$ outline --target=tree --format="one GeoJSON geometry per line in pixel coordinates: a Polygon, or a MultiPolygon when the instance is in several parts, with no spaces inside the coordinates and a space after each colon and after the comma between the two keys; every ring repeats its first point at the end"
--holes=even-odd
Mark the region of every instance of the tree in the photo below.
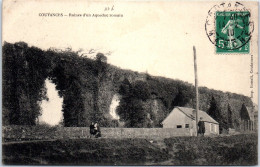
{"type": "Polygon", "coordinates": [[[229,128],[233,128],[234,127],[233,124],[232,116],[232,112],[230,104],[228,104],[228,122],[229,128]]]}
{"type": "Polygon", "coordinates": [[[248,121],[246,120],[250,120],[250,116],[249,115],[248,110],[244,103],[243,102],[240,112],[240,116],[241,120],[248,121]]]}
{"type": "Polygon", "coordinates": [[[83,99],[81,94],[82,90],[81,92],[80,80],[75,76],[71,75],[68,80],[66,91],[66,93],[64,97],[64,101],[63,114],[65,119],[64,120],[64,124],[66,127],[71,126],[75,126],[79,127],[86,126],[86,119],[83,101],[83,99]]]}
{"type": "Polygon", "coordinates": [[[96,56],[96,61],[94,62],[95,68],[94,74],[96,77],[96,82],[93,86],[93,93],[94,109],[93,120],[100,122],[102,120],[101,115],[102,117],[102,112],[101,114],[98,103],[99,91],[102,83],[106,76],[107,72],[107,60],[106,56],[103,55],[105,54],[99,53],[96,56]]]}
{"type": "Polygon", "coordinates": [[[211,117],[217,121],[221,120],[221,116],[219,107],[214,97],[213,95],[210,103],[210,107],[208,111],[208,113],[211,117]]]}
{"type": "Polygon", "coordinates": [[[136,81],[134,84],[132,91],[132,96],[135,98],[140,99],[144,101],[148,99],[150,96],[150,92],[149,87],[147,83],[148,82],[140,81],[136,81]]]}
{"type": "MultiPolygon", "coordinates": [[[[9,122],[10,124],[19,125],[35,125],[37,117],[40,115],[40,101],[47,98],[46,93],[44,82],[48,74],[49,67],[49,63],[46,61],[42,50],[34,47],[29,48],[27,44],[23,42],[18,42],[13,45],[6,43],[3,47],[3,103],[4,107],[8,113],[8,121],[5,121],[5,123],[9,122]]],[[[6,112],[4,115],[6,116],[6,112]]]]}
{"type": "Polygon", "coordinates": [[[125,122],[125,127],[144,127],[144,126],[146,123],[146,114],[142,105],[141,101],[138,99],[131,98],[125,99],[124,98],[119,102],[121,103],[117,109],[117,113],[119,114],[120,118],[120,120],[125,122]]]}
{"type": "Polygon", "coordinates": [[[146,127],[147,123],[147,114],[143,106],[143,102],[147,100],[150,96],[150,93],[149,88],[147,83],[143,81],[137,81],[132,85],[126,78],[121,84],[119,92],[121,93],[122,97],[122,98],[117,109],[117,113],[120,117],[120,120],[125,122],[125,126],[128,127],[146,127]]]}
{"type": "Polygon", "coordinates": [[[99,62],[107,63],[107,57],[103,55],[105,54],[102,53],[98,53],[96,56],[96,61],[99,62]]]}
{"type": "Polygon", "coordinates": [[[213,95],[210,103],[210,108],[209,108],[207,113],[214,119],[219,123],[220,132],[222,132],[223,129],[227,129],[228,127],[227,123],[226,123],[221,114],[221,111],[219,106],[217,102],[214,97],[213,95]]]}
{"type": "Polygon", "coordinates": [[[123,96],[130,96],[130,92],[132,92],[131,88],[132,90],[132,85],[131,84],[127,78],[125,78],[122,82],[119,89],[119,94],[121,94],[123,96]]]}
{"type": "Polygon", "coordinates": [[[191,99],[182,92],[184,91],[179,91],[178,93],[172,102],[172,108],[176,106],[184,107],[189,101],[191,99]]]}

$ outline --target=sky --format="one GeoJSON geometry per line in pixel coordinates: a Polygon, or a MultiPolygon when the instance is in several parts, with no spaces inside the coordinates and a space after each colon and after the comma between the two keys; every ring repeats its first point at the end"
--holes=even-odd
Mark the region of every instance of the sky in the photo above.
{"type": "Polygon", "coordinates": [[[63,1],[37,0],[33,1],[17,0],[15,1],[5,1],[3,5],[3,36],[2,40],[12,43],[22,41],[45,50],[51,47],[60,48],[65,48],[70,47],[75,51],[82,49],[84,53],[91,49],[106,53],[111,52],[111,55],[107,55],[109,63],[122,68],[142,72],[148,72],[150,75],[159,76],[186,81],[193,84],[194,82],[193,46],[195,46],[197,51],[198,76],[199,86],[205,86],[209,88],[251,96],[251,90],[255,92],[252,100],[257,104],[258,94],[258,53],[257,46],[258,24],[257,2],[244,2],[244,6],[251,10],[251,20],[254,21],[255,29],[252,35],[250,46],[250,54],[215,54],[215,47],[209,40],[205,31],[205,22],[210,8],[220,3],[216,1],[211,2],[203,1],[196,2],[180,1],[146,1],[140,2],[128,1],[73,1],[67,0],[63,1]],[[72,14],[119,14],[124,17],[69,17],[70,12],[72,14]],[[57,17],[43,17],[41,13],[62,13],[69,16],[57,17]],[[253,74],[250,73],[251,54],[253,58],[253,74]],[[250,88],[250,76],[253,75],[253,88],[250,88]],[[103,11],[107,7],[115,9],[112,11],[103,11]]]}
{"type": "Polygon", "coordinates": [[[47,100],[43,100],[41,104],[42,111],[42,115],[39,118],[39,122],[42,123],[46,123],[53,126],[53,125],[57,125],[63,118],[62,111],[61,112],[62,108],[63,98],[60,98],[56,89],[55,90],[55,86],[50,80],[46,80],[45,82],[47,89],[48,102],[47,100]]]}

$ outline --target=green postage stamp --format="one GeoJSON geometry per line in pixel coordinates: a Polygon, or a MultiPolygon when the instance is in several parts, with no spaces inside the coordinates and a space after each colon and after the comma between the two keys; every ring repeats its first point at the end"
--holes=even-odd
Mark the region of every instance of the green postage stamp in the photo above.
{"type": "Polygon", "coordinates": [[[250,37],[249,22],[250,16],[250,12],[248,11],[218,11],[216,12],[215,23],[216,39],[215,43],[216,47],[216,53],[249,53],[250,47],[249,43],[250,37]]]}

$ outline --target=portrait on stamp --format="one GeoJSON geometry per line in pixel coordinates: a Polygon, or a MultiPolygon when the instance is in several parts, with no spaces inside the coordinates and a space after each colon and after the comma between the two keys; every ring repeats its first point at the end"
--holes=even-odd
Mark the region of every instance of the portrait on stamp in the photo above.
{"type": "Polygon", "coordinates": [[[249,28],[249,18],[250,14],[247,10],[246,12],[216,12],[216,33],[217,49],[217,53],[224,52],[227,50],[234,52],[242,52],[249,53],[249,43],[250,39],[249,28]]]}

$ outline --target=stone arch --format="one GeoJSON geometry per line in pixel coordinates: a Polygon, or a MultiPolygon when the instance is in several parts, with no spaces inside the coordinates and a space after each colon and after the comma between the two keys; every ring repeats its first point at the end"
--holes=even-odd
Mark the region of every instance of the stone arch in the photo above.
{"type": "Polygon", "coordinates": [[[64,126],[84,126],[88,125],[89,115],[93,114],[93,97],[96,78],[95,74],[96,70],[94,60],[80,58],[76,53],[70,52],[59,52],[50,50],[44,51],[35,47],[30,47],[24,42],[15,43],[15,44],[5,43],[3,47],[3,112],[4,110],[3,117],[6,120],[4,125],[35,125],[40,114],[40,104],[42,100],[46,99],[46,88],[44,85],[45,79],[50,79],[56,86],[56,90],[58,90],[59,96],[64,98],[62,109],[64,117],[64,126]]]}
{"type": "Polygon", "coordinates": [[[107,79],[107,65],[103,58],[102,54],[99,53],[96,60],[81,57],[77,55],[77,53],[69,51],[58,51],[52,49],[45,51],[35,47],[29,47],[25,42],[20,42],[15,44],[5,43],[3,47],[3,112],[3,117],[7,120],[4,124],[25,125],[35,125],[40,112],[40,102],[46,98],[46,88],[44,85],[45,80],[48,79],[54,83],[59,95],[63,100],[62,110],[64,119],[64,126],[88,126],[91,120],[102,120],[104,123],[109,122],[110,117],[105,117],[108,113],[111,100],[114,93],[114,89],[119,82],[116,78],[112,83],[110,78],[107,79]]]}

